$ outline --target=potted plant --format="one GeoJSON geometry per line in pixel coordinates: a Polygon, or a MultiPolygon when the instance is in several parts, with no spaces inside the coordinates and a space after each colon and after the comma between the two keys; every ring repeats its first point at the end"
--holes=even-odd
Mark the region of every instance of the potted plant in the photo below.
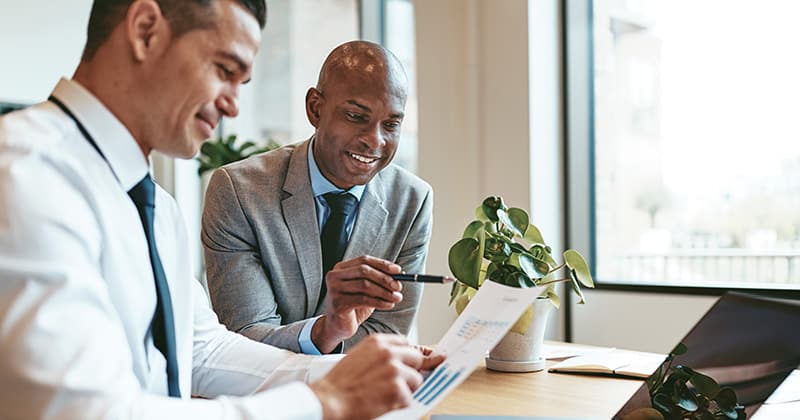
{"type": "Polygon", "coordinates": [[[273,150],[281,146],[273,140],[269,139],[265,147],[259,147],[252,141],[246,141],[237,147],[236,145],[237,135],[232,134],[226,137],[220,137],[216,139],[208,141],[202,144],[198,158],[199,164],[198,173],[201,177],[205,173],[227,164],[241,160],[253,155],[273,150]]]}
{"type": "Polygon", "coordinates": [[[507,371],[534,371],[543,369],[544,365],[541,352],[547,317],[552,308],[559,308],[560,300],[555,286],[565,281],[583,304],[585,300],[580,287],[595,287],[589,269],[581,254],[571,249],[563,253],[563,264],[558,264],[552,255],[552,249],[545,242],[538,228],[530,222],[527,211],[519,208],[508,208],[500,196],[492,196],[485,199],[475,212],[477,219],[468,224],[461,238],[449,249],[448,260],[450,269],[456,280],[451,291],[450,302],[460,314],[482,284],[488,280],[519,288],[542,287],[542,293],[517,321],[511,330],[491,352],[486,364],[489,369],[507,371]],[[562,270],[566,273],[564,277],[557,277],[562,270]]]}

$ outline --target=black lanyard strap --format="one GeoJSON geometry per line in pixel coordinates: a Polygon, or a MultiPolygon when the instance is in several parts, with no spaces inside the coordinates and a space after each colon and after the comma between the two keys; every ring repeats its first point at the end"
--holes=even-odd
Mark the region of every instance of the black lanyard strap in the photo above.
{"type": "Polygon", "coordinates": [[[48,99],[56,105],[71,119],[72,119],[83,136],[90,144],[107,164],[111,170],[112,173],[119,183],[120,181],[112,166],[111,166],[106,157],[99,147],[96,142],[82,123],[63,102],[51,94],[48,99]]]}

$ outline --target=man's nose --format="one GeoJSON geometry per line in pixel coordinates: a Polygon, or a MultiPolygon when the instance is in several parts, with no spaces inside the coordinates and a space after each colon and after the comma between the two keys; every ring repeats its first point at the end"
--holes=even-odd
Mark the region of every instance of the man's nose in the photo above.
{"type": "Polygon", "coordinates": [[[362,138],[365,143],[369,146],[371,150],[375,150],[379,149],[383,147],[385,143],[384,135],[380,122],[375,124],[371,124],[366,128],[362,134],[362,138]]]}
{"type": "Polygon", "coordinates": [[[218,97],[216,102],[216,106],[224,116],[232,118],[237,116],[239,113],[237,94],[223,94],[218,97]]]}

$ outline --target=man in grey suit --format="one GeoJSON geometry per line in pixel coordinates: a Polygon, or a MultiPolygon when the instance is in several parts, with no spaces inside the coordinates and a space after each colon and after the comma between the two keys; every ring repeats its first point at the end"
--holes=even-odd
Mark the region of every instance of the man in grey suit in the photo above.
{"type": "Polygon", "coordinates": [[[309,88],[306,98],[306,114],[316,133],[308,140],[229,165],[215,172],[208,187],[202,234],[211,300],[220,320],[230,329],[258,341],[309,354],[338,352],[374,332],[409,333],[421,295],[421,286],[393,281],[391,274],[423,272],[431,233],[432,193],[429,185],[404,169],[390,164],[398,146],[407,94],[407,78],[396,56],[377,44],[353,40],[334,49],[323,64],[316,87],[309,88]]]}

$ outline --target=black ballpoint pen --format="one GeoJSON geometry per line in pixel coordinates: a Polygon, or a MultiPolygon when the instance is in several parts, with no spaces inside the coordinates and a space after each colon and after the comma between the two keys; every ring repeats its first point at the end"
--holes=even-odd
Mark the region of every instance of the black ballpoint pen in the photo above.
{"type": "Polygon", "coordinates": [[[396,274],[391,276],[394,280],[411,282],[426,283],[436,283],[445,284],[453,282],[455,280],[451,277],[447,276],[432,275],[420,274],[396,274]]]}

